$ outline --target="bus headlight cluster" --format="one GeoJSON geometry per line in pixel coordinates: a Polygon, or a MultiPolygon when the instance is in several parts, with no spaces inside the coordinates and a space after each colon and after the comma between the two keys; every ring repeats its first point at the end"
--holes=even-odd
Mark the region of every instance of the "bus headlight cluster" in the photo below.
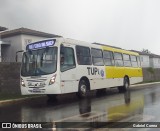
{"type": "Polygon", "coordinates": [[[49,84],[50,85],[54,84],[56,77],[56,73],[55,75],[51,77],[49,84]]]}
{"type": "Polygon", "coordinates": [[[21,77],[21,86],[25,87],[25,84],[23,79],[21,77]]]}

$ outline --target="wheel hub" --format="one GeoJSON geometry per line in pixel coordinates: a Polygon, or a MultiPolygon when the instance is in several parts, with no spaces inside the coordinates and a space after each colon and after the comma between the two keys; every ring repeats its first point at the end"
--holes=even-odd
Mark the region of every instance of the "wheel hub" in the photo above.
{"type": "Polygon", "coordinates": [[[82,84],[81,89],[82,94],[86,94],[86,87],[87,86],[83,85],[82,84]]]}
{"type": "Polygon", "coordinates": [[[126,90],[129,86],[128,82],[127,81],[125,84],[126,90]]]}

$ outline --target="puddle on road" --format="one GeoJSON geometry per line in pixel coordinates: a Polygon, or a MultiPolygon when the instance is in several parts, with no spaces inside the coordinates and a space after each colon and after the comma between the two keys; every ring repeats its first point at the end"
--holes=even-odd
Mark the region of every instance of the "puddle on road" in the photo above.
{"type": "Polygon", "coordinates": [[[105,127],[107,124],[107,128],[109,125],[109,127],[116,126],[115,124],[120,124],[117,122],[123,122],[126,124],[125,122],[136,122],[144,120],[143,110],[144,108],[144,97],[138,97],[131,101],[130,95],[130,91],[128,91],[124,93],[124,99],[125,103],[116,105],[114,106],[106,107],[106,112],[93,111],[93,109],[91,112],[91,101],[90,99],[86,99],[80,102],[80,113],[81,114],[70,117],[58,120],[53,122],[57,122],[59,123],[55,126],[59,128],[63,127],[67,128],[67,126],[76,128],[79,127],[79,128],[83,126],[84,127],[93,128],[96,126],[100,127],[98,126],[105,127]]]}
{"type": "Polygon", "coordinates": [[[61,126],[63,126],[63,122],[70,122],[70,124],[75,126],[76,122],[80,124],[84,124],[87,122],[97,123],[97,122],[101,123],[102,122],[146,122],[158,120],[157,116],[160,116],[159,110],[160,104],[160,94],[160,88],[155,88],[157,89],[150,89],[138,91],[131,91],[133,92],[128,91],[123,94],[113,93],[113,95],[107,96],[109,95],[99,97],[81,100],[78,100],[73,102],[69,102],[65,104],[49,105],[43,102],[38,102],[37,104],[35,100],[33,103],[20,106],[16,106],[9,108],[4,109],[0,111],[0,120],[10,121],[14,119],[15,117],[14,121],[27,122],[57,122],[61,123],[62,122],[61,126]]]}

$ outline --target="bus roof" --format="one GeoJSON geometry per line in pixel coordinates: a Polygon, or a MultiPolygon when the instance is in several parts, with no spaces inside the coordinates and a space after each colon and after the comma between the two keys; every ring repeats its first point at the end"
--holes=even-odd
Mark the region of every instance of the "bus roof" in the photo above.
{"type": "Polygon", "coordinates": [[[134,55],[138,56],[139,54],[135,52],[130,51],[122,49],[115,48],[107,46],[102,46],[103,50],[109,50],[110,51],[117,52],[125,54],[134,55]]]}
{"type": "Polygon", "coordinates": [[[107,50],[115,52],[124,53],[122,54],[136,55],[136,56],[139,55],[137,52],[133,52],[128,50],[122,49],[121,48],[109,45],[101,44],[97,43],[99,44],[95,43],[90,43],[82,41],[71,39],[68,38],[63,40],[66,42],[72,44],[84,46],[95,48],[102,49],[103,50],[107,50]]]}
{"type": "Polygon", "coordinates": [[[104,50],[107,50],[115,52],[124,53],[124,54],[137,55],[135,56],[140,55],[136,52],[134,52],[122,49],[121,48],[109,45],[102,44],[98,43],[91,43],[78,40],[71,39],[69,38],[58,37],[54,37],[52,38],[46,39],[31,43],[32,44],[43,41],[51,40],[55,39],[55,40],[63,43],[64,42],[74,45],[77,45],[89,47],[96,48],[104,50]]]}

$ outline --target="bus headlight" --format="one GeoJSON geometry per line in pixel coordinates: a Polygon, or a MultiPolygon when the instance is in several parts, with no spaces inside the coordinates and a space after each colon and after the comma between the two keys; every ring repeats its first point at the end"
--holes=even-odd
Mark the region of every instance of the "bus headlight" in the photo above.
{"type": "Polygon", "coordinates": [[[21,86],[25,87],[25,84],[23,79],[21,77],[21,86]]]}
{"type": "Polygon", "coordinates": [[[51,77],[49,84],[50,85],[54,84],[56,77],[56,73],[55,75],[51,77]]]}

